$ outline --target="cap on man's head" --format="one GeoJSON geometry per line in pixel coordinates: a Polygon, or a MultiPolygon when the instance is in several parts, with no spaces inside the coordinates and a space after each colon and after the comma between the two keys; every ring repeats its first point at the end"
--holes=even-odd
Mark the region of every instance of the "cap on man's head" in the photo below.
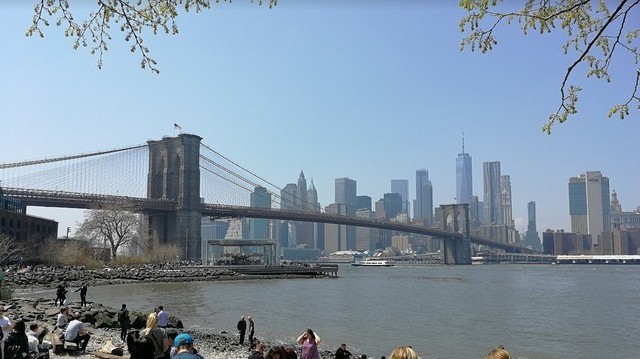
{"type": "Polygon", "coordinates": [[[4,306],[0,305],[0,312],[4,312],[5,310],[4,306]]]}
{"type": "Polygon", "coordinates": [[[190,335],[186,333],[182,333],[177,336],[174,340],[174,346],[177,347],[184,345],[191,344],[193,344],[193,339],[190,335]]]}

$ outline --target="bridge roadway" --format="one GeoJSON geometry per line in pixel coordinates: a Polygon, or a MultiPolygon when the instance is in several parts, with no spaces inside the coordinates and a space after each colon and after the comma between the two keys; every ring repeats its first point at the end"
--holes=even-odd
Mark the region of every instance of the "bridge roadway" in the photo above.
{"type": "MultiPolygon", "coordinates": [[[[297,211],[288,210],[214,204],[203,204],[201,208],[202,215],[214,218],[253,218],[274,219],[347,225],[397,231],[432,236],[440,238],[454,238],[461,239],[465,237],[463,233],[454,232],[404,223],[343,216],[335,214],[297,211]]],[[[107,208],[114,206],[137,212],[154,211],[173,211],[179,208],[179,204],[173,200],[141,198],[121,196],[90,194],[59,191],[24,189],[18,188],[2,187],[3,193],[8,196],[21,199],[28,206],[86,209],[94,209],[107,208]]],[[[473,235],[469,237],[472,243],[502,249],[508,252],[519,253],[536,253],[528,249],[515,245],[498,242],[482,237],[473,235]]]]}

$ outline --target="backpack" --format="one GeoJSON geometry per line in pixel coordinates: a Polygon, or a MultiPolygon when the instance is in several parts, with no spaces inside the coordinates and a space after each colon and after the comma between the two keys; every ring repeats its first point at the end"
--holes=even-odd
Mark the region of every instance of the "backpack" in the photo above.
{"type": "Polygon", "coordinates": [[[118,322],[121,323],[128,323],[129,321],[129,319],[128,310],[120,310],[118,314],[118,322]]]}
{"type": "Polygon", "coordinates": [[[6,345],[6,343],[5,342],[4,357],[6,359],[24,359],[22,354],[20,345],[16,344],[12,345],[6,345]]]}
{"type": "Polygon", "coordinates": [[[155,348],[154,341],[153,337],[149,334],[145,335],[140,335],[140,331],[131,331],[127,336],[127,349],[130,355],[130,359],[153,359],[155,356],[155,348]]]}

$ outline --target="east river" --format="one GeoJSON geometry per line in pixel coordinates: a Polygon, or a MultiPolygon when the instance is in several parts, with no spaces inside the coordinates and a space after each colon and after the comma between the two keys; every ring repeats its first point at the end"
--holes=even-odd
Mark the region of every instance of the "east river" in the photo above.
{"type": "Polygon", "coordinates": [[[422,358],[481,358],[498,344],[503,344],[514,358],[637,358],[640,352],[640,265],[484,265],[462,266],[397,266],[389,268],[366,268],[341,265],[338,279],[290,279],[121,285],[90,288],[88,298],[117,308],[124,302],[133,310],[149,311],[162,304],[168,312],[181,318],[187,327],[195,325],[233,333],[240,315],[250,315],[254,318],[257,337],[272,341],[292,342],[305,328],[312,328],[324,339],[321,349],[334,350],[343,342],[353,351],[375,358],[386,356],[398,345],[411,345],[422,358]]]}

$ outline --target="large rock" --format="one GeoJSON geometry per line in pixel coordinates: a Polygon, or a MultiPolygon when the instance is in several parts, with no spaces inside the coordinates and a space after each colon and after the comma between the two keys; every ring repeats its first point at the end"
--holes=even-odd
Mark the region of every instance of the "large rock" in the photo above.
{"type": "Polygon", "coordinates": [[[98,328],[115,328],[119,327],[119,325],[116,319],[112,316],[105,312],[101,312],[95,317],[95,321],[94,326],[98,328]]]}

